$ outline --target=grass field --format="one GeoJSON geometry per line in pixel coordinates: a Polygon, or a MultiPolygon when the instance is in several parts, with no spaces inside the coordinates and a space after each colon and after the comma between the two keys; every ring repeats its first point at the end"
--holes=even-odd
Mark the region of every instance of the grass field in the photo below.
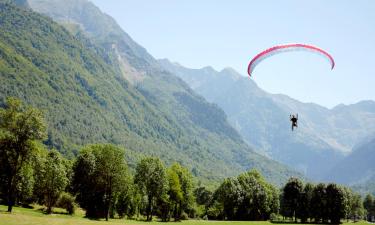
{"type": "MultiPolygon", "coordinates": [[[[83,217],[84,213],[78,210],[74,216],[71,216],[63,214],[57,209],[55,214],[47,215],[42,212],[40,207],[36,207],[33,209],[29,209],[14,207],[12,214],[6,213],[6,206],[0,206],[0,225],[87,225],[96,224],[98,225],[103,224],[113,225],[117,224],[132,225],[150,225],[150,222],[143,222],[143,221],[112,219],[108,221],[98,220],[90,220],[83,217]]],[[[272,223],[265,221],[246,222],[244,221],[215,221],[193,220],[186,220],[188,221],[177,222],[177,224],[184,225],[272,225],[272,223]]],[[[368,223],[362,221],[355,223],[355,225],[364,225],[368,223]]],[[[152,224],[161,224],[161,222],[156,222],[156,221],[152,224]]],[[[167,224],[175,224],[173,221],[167,224]]],[[[349,224],[354,225],[353,222],[349,224]]]]}

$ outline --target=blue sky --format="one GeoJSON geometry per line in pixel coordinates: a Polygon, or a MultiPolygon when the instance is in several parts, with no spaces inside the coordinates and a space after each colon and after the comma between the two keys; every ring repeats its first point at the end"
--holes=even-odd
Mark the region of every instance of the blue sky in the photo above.
{"type": "Polygon", "coordinates": [[[319,56],[305,52],[284,53],[265,60],[254,70],[253,79],[263,89],[272,93],[283,93],[304,102],[313,102],[329,107],[342,103],[348,104],[367,99],[375,100],[375,1],[369,0],[313,0],[309,1],[295,0],[260,0],[256,1],[244,0],[187,0],[91,0],[102,10],[116,19],[120,25],[133,39],[144,47],[156,58],[166,58],[190,68],[200,68],[208,65],[220,70],[226,67],[232,67],[245,76],[249,60],[261,51],[276,44],[297,42],[315,45],[327,50],[335,59],[336,67],[332,72],[327,61],[319,56]]]}

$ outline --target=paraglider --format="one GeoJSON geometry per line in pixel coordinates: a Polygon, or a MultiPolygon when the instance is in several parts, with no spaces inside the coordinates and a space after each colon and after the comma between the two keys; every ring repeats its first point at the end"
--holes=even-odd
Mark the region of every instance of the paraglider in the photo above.
{"type": "Polygon", "coordinates": [[[333,58],[329,53],[322,49],[312,45],[293,43],[295,44],[290,44],[278,45],[265,50],[256,55],[250,62],[248,66],[248,73],[251,77],[255,67],[262,61],[267,58],[276,54],[277,54],[290,51],[305,50],[320,54],[321,55],[327,59],[328,59],[331,65],[331,71],[335,66],[335,62],[333,58]]]}
{"type": "MultiPolygon", "coordinates": [[[[250,77],[251,77],[254,70],[257,65],[262,61],[267,58],[276,54],[277,54],[290,51],[303,50],[311,51],[312,52],[317,53],[325,58],[329,60],[331,67],[331,71],[335,66],[335,62],[333,58],[329,53],[322,49],[312,45],[293,43],[295,44],[290,44],[278,45],[265,50],[256,55],[250,62],[248,66],[248,71],[247,71],[250,77]]],[[[298,128],[298,114],[294,115],[290,115],[289,119],[292,123],[291,127],[293,132],[294,128],[298,128]]]]}
{"type": "Polygon", "coordinates": [[[298,121],[298,115],[297,113],[295,117],[295,115],[290,115],[290,120],[292,123],[292,125],[291,128],[293,132],[294,128],[295,126],[297,129],[298,125],[297,123],[298,121]]]}

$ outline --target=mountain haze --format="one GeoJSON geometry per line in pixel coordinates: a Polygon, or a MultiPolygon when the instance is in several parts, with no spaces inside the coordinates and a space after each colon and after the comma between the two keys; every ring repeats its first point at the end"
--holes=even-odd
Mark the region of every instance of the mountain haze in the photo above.
{"type": "Polygon", "coordinates": [[[374,184],[375,182],[375,136],[374,138],[354,148],[352,152],[337,164],[335,166],[327,175],[327,179],[333,180],[340,183],[354,185],[370,183],[374,184]]]}
{"type": "Polygon", "coordinates": [[[219,72],[207,66],[201,69],[192,69],[186,68],[176,63],[171,63],[168,59],[158,60],[165,68],[183,79],[197,92],[203,96],[209,101],[217,104],[227,113],[229,121],[240,133],[248,143],[252,145],[258,152],[298,169],[314,179],[326,179],[325,175],[331,168],[348,154],[356,144],[375,131],[375,101],[364,101],[349,106],[339,105],[331,110],[313,103],[302,103],[285,95],[269,94],[258,87],[252,79],[242,76],[232,69],[227,68],[219,72]],[[289,115],[299,113],[299,127],[295,132],[291,132],[289,115]]]}
{"type": "MultiPolygon", "coordinates": [[[[191,169],[194,174],[205,179],[216,179],[234,175],[250,168],[258,168],[270,181],[281,184],[290,176],[299,174],[278,163],[256,153],[245,143],[237,132],[227,121],[225,113],[216,106],[207,102],[186,85],[182,80],[161,67],[158,62],[121,30],[103,31],[94,24],[89,24],[69,16],[63,21],[59,21],[65,28],[44,16],[0,2],[0,77],[2,85],[0,92],[0,100],[2,104],[7,96],[16,96],[44,111],[48,124],[48,139],[45,143],[68,155],[76,152],[81,146],[90,143],[110,142],[128,148],[127,155],[133,165],[142,154],[159,156],[166,162],[178,161],[191,169]]],[[[92,23],[104,23],[103,28],[118,27],[112,19],[102,13],[88,1],[72,1],[76,8],[64,1],[45,1],[47,9],[54,2],[60,3],[59,12],[64,12],[64,6],[82,10],[77,13],[83,15],[88,14],[86,18],[95,18],[92,23]]],[[[31,7],[35,7],[34,2],[29,2],[31,7]]]]}

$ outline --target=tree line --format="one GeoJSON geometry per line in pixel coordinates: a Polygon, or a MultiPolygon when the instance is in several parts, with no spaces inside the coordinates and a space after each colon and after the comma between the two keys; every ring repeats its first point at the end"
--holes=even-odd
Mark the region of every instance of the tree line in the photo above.
{"type": "Polygon", "coordinates": [[[280,208],[280,214],[285,218],[294,218],[295,222],[300,221],[303,223],[309,222],[320,223],[331,223],[336,224],[340,223],[341,219],[349,219],[358,220],[363,218],[365,212],[360,194],[356,194],[349,188],[332,183],[328,184],[320,183],[315,185],[311,183],[302,184],[304,183],[297,178],[291,178],[284,187],[281,195],[280,208]]]}
{"type": "Polygon", "coordinates": [[[49,150],[41,143],[46,137],[46,126],[41,111],[23,104],[20,100],[9,97],[0,112],[0,202],[7,205],[10,213],[14,205],[26,205],[37,203],[45,206],[46,213],[53,213],[53,207],[65,208],[69,214],[73,214],[77,205],[85,210],[87,218],[138,218],[143,217],[150,222],[155,215],[163,221],[176,221],[184,219],[200,217],[206,219],[229,220],[276,220],[280,214],[283,218],[293,218],[296,222],[339,223],[341,219],[360,218],[366,215],[369,220],[375,216],[375,202],[372,196],[368,195],[363,202],[360,195],[353,192],[348,188],[334,184],[321,184],[303,183],[299,178],[292,178],[280,189],[269,183],[265,179],[257,170],[251,170],[234,177],[225,179],[215,188],[208,188],[197,183],[190,171],[178,163],[174,163],[167,168],[158,157],[145,157],[140,159],[133,171],[128,168],[125,158],[125,150],[112,144],[95,144],[84,146],[74,159],[66,159],[56,150],[49,150]]]}
{"type": "Polygon", "coordinates": [[[156,215],[164,221],[183,219],[194,215],[193,177],[188,169],[176,163],[167,168],[158,157],[146,157],[141,159],[136,166],[134,175],[130,173],[125,160],[125,150],[110,144],[98,144],[88,145],[82,148],[77,157],[71,160],[65,158],[56,150],[49,150],[41,143],[46,137],[46,125],[41,112],[37,109],[23,105],[21,101],[15,98],[8,98],[4,107],[0,109],[0,201],[8,206],[8,212],[12,212],[13,205],[27,205],[33,203],[45,205],[47,213],[52,213],[53,207],[61,207],[66,209],[68,213],[73,214],[77,204],[86,211],[86,216],[90,218],[108,218],[117,216],[121,218],[144,215],[147,220],[152,220],[152,216],[156,215]]]}

